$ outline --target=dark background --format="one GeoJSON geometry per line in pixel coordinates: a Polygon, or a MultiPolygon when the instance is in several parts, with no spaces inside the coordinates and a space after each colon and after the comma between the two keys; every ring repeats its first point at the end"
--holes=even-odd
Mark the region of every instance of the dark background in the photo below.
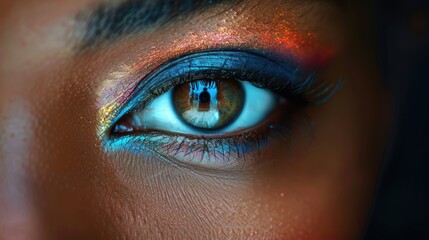
{"type": "Polygon", "coordinates": [[[429,99],[429,0],[381,0],[375,2],[375,17],[377,25],[376,33],[379,50],[379,58],[384,79],[391,88],[394,96],[394,108],[393,139],[387,151],[384,167],[383,167],[376,200],[367,232],[366,240],[402,239],[417,240],[429,240],[429,99]]]}

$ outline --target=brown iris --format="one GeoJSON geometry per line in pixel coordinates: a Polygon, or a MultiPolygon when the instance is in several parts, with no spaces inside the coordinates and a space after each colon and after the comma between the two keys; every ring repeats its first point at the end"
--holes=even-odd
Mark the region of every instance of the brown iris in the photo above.
{"type": "Polygon", "coordinates": [[[232,80],[198,80],[175,87],[173,94],[174,105],[177,112],[185,122],[195,127],[210,130],[222,128],[234,121],[241,111],[244,103],[244,92],[240,82],[232,80]]]}

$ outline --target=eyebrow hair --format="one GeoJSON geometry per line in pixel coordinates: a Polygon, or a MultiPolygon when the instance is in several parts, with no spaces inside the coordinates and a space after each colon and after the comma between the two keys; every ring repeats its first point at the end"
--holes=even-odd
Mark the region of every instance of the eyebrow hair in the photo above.
{"type": "Polygon", "coordinates": [[[99,6],[90,12],[78,14],[78,22],[83,23],[83,32],[78,43],[78,49],[86,49],[99,44],[126,36],[146,31],[164,24],[180,16],[187,16],[210,7],[225,3],[238,2],[241,0],[129,0],[119,3],[104,3],[99,6]]]}

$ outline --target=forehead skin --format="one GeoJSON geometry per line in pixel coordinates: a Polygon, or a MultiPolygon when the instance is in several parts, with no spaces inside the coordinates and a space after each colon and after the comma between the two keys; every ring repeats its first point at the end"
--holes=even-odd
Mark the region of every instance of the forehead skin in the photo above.
{"type": "Polygon", "coordinates": [[[76,34],[76,14],[95,6],[99,0],[42,1],[23,0],[0,2],[0,239],[142,239],[199,239],[229,239],[303,239],[357,239],[363,228],[379,163],[380,144],[383,134],[379,106],[382,88],[378,83],[372,60],[365,55],[364,46],[344,41],[345,50],[325,73],[329,76],[341,76],[350,80],[332,104],[311,113],[318,122],[313,143],[298,137],[295,149],[288,157],[297,161],[280,164],[277,169],[265,169],[252,181],[227,182],[195,176],[152,161],[131,164],[114,162],[120,157],[136,160],[126,154],[108,158],[100,149],[96,131],[97,110],[93,106],[98,97],[96,92],[106,73],[117,66],[116,62],[129,62],[144,59],[151,48],[149,44],[164,36],[165,42],[172,41],[164,32],[144,40],[132,39],[117,42],[98,51],[76,56],[75,48],[76,34]]]}

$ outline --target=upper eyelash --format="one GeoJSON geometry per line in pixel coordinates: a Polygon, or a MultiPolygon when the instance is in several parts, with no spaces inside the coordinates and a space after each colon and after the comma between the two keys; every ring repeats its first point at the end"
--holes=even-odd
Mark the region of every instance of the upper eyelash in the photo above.
{"type": "Polygon", "coordinates": [[[290,60],[283,59],[285,57],[266,56],[260,53],[250,51],[236,50],[213,50],[215,51],[200,52],[184,56],[166,63],[153,73],[141,81],[134,90],[130,97],[130,100],[121,108],[116,111],[117,115],[112,121],[113,125],[125,114],[143,109],[151,100],[167,91],[177,85],[198,80],[232,79],[249,81],[256,86],[270,90],[296,103],[303,105],[320,104],[330,98],[336,90],[340,87],[339,83],[331,84],[327,84],[318,81],[314,74],[308,74],[301,69],[299,65],[290,60]]]}

